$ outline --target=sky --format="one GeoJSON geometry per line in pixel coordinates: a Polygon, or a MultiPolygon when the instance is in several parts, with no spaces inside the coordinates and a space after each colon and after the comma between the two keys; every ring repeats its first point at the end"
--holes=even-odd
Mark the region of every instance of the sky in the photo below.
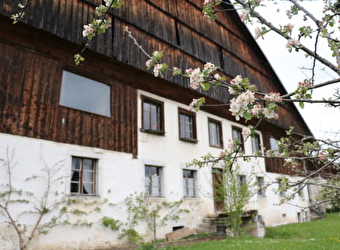
{"type": "MultiPolygon", "coordinates": [[[[286,47],[286,40],[272,32],[267,34],[263,39],[258,37],[257,41],[260,47],[266,56],[277,75],[288,92],[292,92],[296,89],[298,82],[311,76],[310,71],[301,69],[311,67],[313,61],[305,57],[304,53],[298,53],[294,51],[290,54],[286,47]]],[[[305,104],[305,109],[297,108],[303,117],[308,126],[316,138],[332,138],[336,132],[340,132],[340,112],[339,108],[328,108],[323,104],[305,104]]],[[[294,17],[290,20],[286,17],[285,10],[291,5],[286,1],[279,1],[277,5],[267,1],[264,3],[268,6],[265,9],[266,16],[268,15],[272,23],[277,23],[283,25],[290,23],[304,23],[301,25],[305,25],[306,21],[303,21],[303,17],[294,17]],[[280,7],[280,12],[275,11],[280,7]]],[[[321,65],[317,65],[316,75],[316,79],[315,83],[319,83],[336,78],[335,74],[329,70],[328,71],[321,65]]],[[[332,96],[335,88],[340,88],[340,84],[338,83],[334,85],[314,91],[313,95],[313,99],[319,99],[332,96]]],[[[319,16],[323,8],[323,1],[303,1],[304,7],[315,15],[319,16]]],[[[319,50],[321,55],[332,60],[326,44],[319,44],[319,50]]],[[[250,32],[254,34],[255,27],[260,26],[257,24],[247,26],[250,32]]],[[[315,46],[312,40],[310,45],[315,46]]]]}

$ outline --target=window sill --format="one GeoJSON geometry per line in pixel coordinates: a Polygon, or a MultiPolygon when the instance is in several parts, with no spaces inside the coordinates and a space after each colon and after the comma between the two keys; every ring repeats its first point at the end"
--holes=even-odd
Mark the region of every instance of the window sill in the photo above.
{"type": "Polygon", "coordinates": [[[141,128],[140,131],[143,132],[151,134],[160,135],[164,136],[165,135],[165,131],[154,130],[150,129],[145,129],[141,128]]]}
{"type": "Polygon", "coordinates": [[[69,193],[69,198],[73,198],[78,199],[78,198],[80,199],[87,198],[91,198],[95,199],[100,198],[100,196],[96,194],[91,195],[85,194],[79,194],[71,193],[70,195],[69,193]]]}
{"type": "Polygon", "coordinates": [[[165,197],[163,196],[144,196],[145,199],[151,201],[157,201],[155,202],[159,201],[162,201],[162,203],[165,199],[165,197]]]}
{"type": "Polygon", "coordinates": [[[199,198],[196,196],[183,196],[183,199],[186,200],[196,200],[199,198]]]}
{"type": "Polygon", "coordinates": [[[179,138],[179,140],[186,142],[194,143],[198,143],[198,140],[197,139],[187,138],[179,138]]]}
{"type": "Polygon", "coordinates": [[[215,148],[222,149],[223,147],[223,145],[211,145],[211,144],[208,146],[215,148]]]}

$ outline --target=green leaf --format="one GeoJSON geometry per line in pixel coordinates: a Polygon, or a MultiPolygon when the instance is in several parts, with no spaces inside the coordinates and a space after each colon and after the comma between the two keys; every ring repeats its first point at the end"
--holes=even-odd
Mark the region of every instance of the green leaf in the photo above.
{"type": "Polygon", "coordinates": [[[243,115],[243,116],[247,121],[252,119],[252,115],[248,112],[245,112],[243,115]]]}
{"type": "Polygon", "coordinates": [[[201,86],[204,91],[206,91],[210,89],[210,84],[205,82],[200,84],[202,85],[201,86]]]}
{"type": "Polygon", "coordinates": [[[304,107],[304,103],[303,102],[299,102],[299,106],[303,109],[304,107]]]}

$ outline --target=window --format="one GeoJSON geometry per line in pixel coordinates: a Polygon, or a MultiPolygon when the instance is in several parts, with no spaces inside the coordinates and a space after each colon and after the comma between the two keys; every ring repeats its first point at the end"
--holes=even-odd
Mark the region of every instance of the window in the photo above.
{"type": "Polygon", "coordinates": [[[192,170],[183,170],[183,188],[184,188],[183,192],[185,197],[195,197],[196,195],[196,171],[192,170]]]}
{"type": "Polygon", "coordinates": [[[261,145],[260,136],[257,134],[255,134],[254,137],[251,138],[252,144],[252,148],[253,152],[259,152],[261,149],[261,145]]]}
{"type": "Polygon", "coordinates": [[[164,134],[164,129],[163,108],[163,103],[146,97],[142,96],[142,131],[147,132],[149,132],[159,134],[164,134]]]}
{"type": "Polygon", "coordinates": [[[209,145],[212,146],[221,148],[223,147],[222,136],[222,127],[220,122],[212,119],[208,119],[209,140],[209,145]]]}
{"type": "Polygon", "coordinates": [[[70,190],[71,194],[91,195],[95,195],[96,189],[96,166],[97,160],[93,159],[82,158],[76,157],[72,157],[71,182],[70,190]]]}
{"type": "Polygon", "coordinates": [[[244,153],[244,142],[243,138],[242,131],[241,129],[236,127],[232,127],[232,135],[233,141],[239,145],[240,145],[240,151],[241,149],[244,153]]]}
{"type": "Polygon", "coordinates": [[[145,195],[148,196],[160,196],[162,195],[162,191],[161,180],[162,167],[154,166],[145,166],[145,195]]]}
{"type": "Polygon", "coordinates": [[[274,151],[278,151],[279,149],[278,143],[276,139],[274,137],[270,137],[270,149],[274,151]]]}
{"type": "Polygon", "coordinates": [[[93,113],[101,115],[111,117],[110,106],[110,97],[111,95],[110,86],[66,71],[63,72],[60,100],[60,105],[93,113]]]}
{"type": "Polygon", "coordinates": [[[241,187],[245,185],[246,185],[246,176],[244,175],[238,175],[237,179],[238,177],[238,186],[241,187]]]}
{"type": "Polygon", "coordinates": [[[264,178],[262,177],[256,177],[257,183],[257,195],[260,196],[264,196],[265,192],[264,187],[264,178]]]}
{"type": "Polygon", "coordinates": [[[192,112],[187,111],[183,109],[179,109],[179,138],[182,140],[194,142],[197,142],[196,131],[196,118],[194,113],[192,112]]]}
{"type": "Polygon", "coordinates": [[[302,198],[304,198],[304,185],[303,184],[299,184],[298,187],[298,196],[302,198]]]}
{"type": "Polygon", "coordinates": [[[285,181],[287,180],[281,179],[277,179],[278,183],[278,188],[279,196],[285,196],[285,191],[287,188],[287,183],[285,181]]]}

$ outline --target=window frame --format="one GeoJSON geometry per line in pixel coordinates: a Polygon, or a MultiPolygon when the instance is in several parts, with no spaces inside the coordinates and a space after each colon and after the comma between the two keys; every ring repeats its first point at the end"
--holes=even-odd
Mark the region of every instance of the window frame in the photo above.
{"type": "Polygon", "coordinates": [[[196,143],[198,142],[197,137],[197,130],[196,125],[197,127],[196,120],[196,114],[193,112],[180,108],[178,108],[178,124],[179,140],[189,142],[196,143]],[[190,117],[191,121],[190,122],[190,132],[188,132],[192,135],[189,137],[182,136],[182,128],[181,117],[182,115],[188,117],[190,117]]]}
{"type": "MultiPolygon", "coordinates": [[[[159,135],[163,135],[165,134],[164,123],[164,103],[155,99],[142,95],[141,96],[141,116],[142,114],[141,121],[141,127],[140,131],[159,135]],[[160,128],[154,129],[145,127],[145,121],[146,119],[144,105],[146,102],[150,105],[156,106],[157,110],[157,124],[160,128]]],[[[149,120],[150,126],[152,126],[151,117],[150,115],[149,120]]]]}
{"type": "Polygon", "coordinates": [[[197,182],[197,170],[187,169],[182,169],[183,191],[183,197],[186,198],[193,198],[197,197],[197,186],[196,188],[197,182]],[[192,174],[192,178],[189,178],[185,176],[185,172],[189,172],[192,174]],[[193,185],[191,188],[189,185],[189,179],[193,179],[193,185]],[[192,195],[190,195],[190,190],[194,191],[192,195]]]}
{"type": "Polygon", "coordinates": [[[98,159],[83,157],[76,156],[72,156],[71,163],[71,167],[70,188],[70,193],[71,195],[90,196],[96,196],[97,194],[97,179],[98,159]],[[92,161],[92,172],[93,174],[92,181],[88,182],[85,181],[84,178],[85,177],[84,172],[88,172],[84,169],[84,161],[87,160],[92,161]],[[84,183],[92,183],[93,191],[93,192],[88,194],[84,193],[84,183]],[[76,160],[77,159],[81,161],[81,163],[80,170],[73,168],[74,166],[74,160],[76,160]],[[74,172],[79,172],[79,179],[78,181],[74,181],[72,180],[74,172]],[[72,192],[72,184],[75,184],[78,183],[78,191],[76,192],[72,192]]]}
{"type": "Polygon", "coordinates": [[[275,151],[279,151],[279,147],[278,143],[279,139],[278,141],[275,137],[271,136],[269,138],[269,142],[270,148],[271,150],[277,152],[275,151]]]}
{"type": "Polygon", "coordinates": [[[154,165],[146,164],[144,167],[144,195],[147,197],[162,197],[163,195],[163,167],[154,165]],[[158,183],[160,183],[156,186],[153,186],[152,175],[149,173],[153,171],[148,171],[149,172],[147,176],[147,167],[148,168],[156,168],[159,179],[158,183]],[[158,188],[158,192],[156,195],[153,191],[153,187],[157,187],[158,188]],[[147,180],[149,179],[149,181],[147,184],[147,180]]]}
{"type": "Polygon", "coordinates": [[[59,100],[58,104],[61,106],[72,109],[77,110],[91,114],[102,116],[110,118],[112,117],[112,87],[111,85],[101,81],[96,80],[85,75],[76,73],[72,71],[67,70],[63,70],[61,79],[59,96],[59,100]],[[64,80],[68,77],[65,75],[69,74],[72,77],[79,77],[80,82],[83,78],[89,85],[87,86],[94,86],[93,83],[97,84],[102,88],[107,87],[108,91],[103,91],[108,94],[104,99],[108,98],[107,102],[102,103],[106,105],[106,107],[104,111],[103,112],[99,111],[95,111],[88,108],[81,107],[81,104],[77,103],[70,103],[68,95],[69,96],[70,95],[68,91],[72,91],[70,89],[70,82],[66,80],[64,80]]]}
{"type": "Polygon", "coordinates": [[[262,176],[256,176],[257,190],[257,195],[261,197],[264,197],[265,196],[264,181],[264,177],[262,176]]]}
{"type": "Polygon", "coordinates": [[[257,152],[261,151],[261,136],[257,133],[254,134],[254,137],[251,138],[252,150],[253,154],[255,152],[257,152]],[[254,148],[257,147],[257,149],[254,148]]]}
{"type": "Polygon", "coordinates": [[[247,184],[246,175],[240,174],[238,174],[237,177],[237,183],[239,188],[247,184]]]}
{"type": "Polygon", "coordinates": [[[286,191],[280,190],[283,186],[283,182],[282,184],[283,180],[283,178],[278,178],[277,180],[278,184],[279,194],[280,197],[284,197],[286,195],[286,191]]]}
{"type": "Polygon", "coordinates": [[[209,146],[219,148],[223,148],[223,136],[222,125],[221,121],[216,120],[211,118],[208,118],[208,130],[209,142],[209,146]],[[219,144],[213,144],[212,141],[212,133],[218,131],[215,135],[216,138],[219,138],[219,144]],[[211,130],[211,128],[210,124],[212,124],[216,125],[217,129],[214,131],[211,130]]]}
{"type": "Polygon", "coordinates": [[[234,143],[235,141],[236,138],[237,140],[239,143],[238,145],[240,145],[242,152],[245,152],[245,146],[244,139],[242,133],[242,129],[240,127],[232,126],[232,138],[234,143]],[[234,131],[237,132],[237,139],[236,137],[235,139],[235,135],[234,131]]]}

